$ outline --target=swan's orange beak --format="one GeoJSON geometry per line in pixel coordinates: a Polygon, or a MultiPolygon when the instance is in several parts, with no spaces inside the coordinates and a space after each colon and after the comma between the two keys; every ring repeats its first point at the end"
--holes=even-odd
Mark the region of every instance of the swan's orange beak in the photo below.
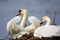
{"type": "Polygon", "coordinates": [[[17,16],[21,15],[21,11],[20,9],[16,15],[17,16]]]}

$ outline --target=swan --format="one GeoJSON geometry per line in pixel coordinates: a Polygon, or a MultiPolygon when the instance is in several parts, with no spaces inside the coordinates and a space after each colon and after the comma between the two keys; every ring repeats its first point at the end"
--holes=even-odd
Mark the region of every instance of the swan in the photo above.
{"type": "Polygon", "coordinates": [[[35,29],[39,26],[40,26],[40,20],[33,16],[29,17],[28,17],[27,12],[27,10],[25,9],[21,9],[20,11],[19,9],[17,16],[22,15],[23,15],[22,22],[21,20],[20,26],[24,28],[24,29],[22,30],[27,31],[30,33],[30,32],[34,32],[35,29]],[[27,17],[28,19],[31,23],[30,25],[25,27],[25,24],[27,20],[27,17]]]}
{"type": "Polygon", "coordinates": [[[34,36],[37,37],[41,38],[44,37],[49,37],[56,36],[60,36],[59,30],[60,32],[59,28],[60,30],[60,26],[50,25],[51,20],[50,19],[48,16],[44,16],[43,18],[42,16],[42,22],[40,23],[46,22],[46,25],[39,27],[34,31],[34,36]]]}
{"type": "Polygon", "coordinates": [[[24,34],[26,33],[33,32],[34,32],[35,29],[39,26],[40,26],[40,20],[33,16],[29,17],[28,19],[31,23],[32,24],[26,27],[25,26],[26,20],[27,22],[27,16],[28,18],[27,14],[27,10],[25,9],[21,9],[23,10],[19,10],[17,15],[15,16],[17,17],[12,18],[9,22],[8,20],[7,27],[7,31],[11,36],[12,39],[16,39],[16,37],[19,38],[24,34]],[[23,14],[23,18],[22,21],[21,21],[19,26],[15,23],[19,22],[21,19],[22,18],[18,15],[20,15],[23,14]]]}

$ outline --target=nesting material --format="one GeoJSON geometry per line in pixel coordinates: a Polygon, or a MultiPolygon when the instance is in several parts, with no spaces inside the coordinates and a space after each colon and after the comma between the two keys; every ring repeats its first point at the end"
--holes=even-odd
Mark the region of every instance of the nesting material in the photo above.
{"type": "MultiPolygon", "coordinates": [[[[60,36],[56,36],[48,37],[41,37],[43,38],[34,37],[33,33],[29,33],[31,34],[24,34],[21,38],[17,39],[14,40],[60,40],[60,36]]],[[[13,40],[12,38],[11,40],[13,40]]]]}

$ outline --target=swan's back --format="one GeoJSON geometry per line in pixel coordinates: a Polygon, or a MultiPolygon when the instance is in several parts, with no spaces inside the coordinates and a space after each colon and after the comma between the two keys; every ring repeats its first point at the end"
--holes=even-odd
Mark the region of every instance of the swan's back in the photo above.
{"type": "Polygon", "coordinates": [[[12,30],[10,29],[13,29],[15,24],[20,21],[21,17],[17,16],[13,18],[7,23],[7,30],[8,32],[12,30]]]}
{"type": "Polygon", "coordinates": [[[51,25],[47,26],[43,26],[36,29],[35,34],[42,35],[40,36],[46,37],[50,37],[54,35],[58,32],[58,27],[54,26],[49,26],[51,25]]]}

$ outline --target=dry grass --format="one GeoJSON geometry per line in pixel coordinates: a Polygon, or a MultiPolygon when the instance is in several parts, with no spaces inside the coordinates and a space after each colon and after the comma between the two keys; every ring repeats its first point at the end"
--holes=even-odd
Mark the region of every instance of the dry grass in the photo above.
{"type": "MultiPolygon", "coordinates": [[[[56,36],[50,37],[42,37],[41,39],[33,36],[33,33],[29,33],[31,34],[24,34],[21,38],[17,39],[14,40],[60,40],[60,36],[56,36]]],[[[11,40],[13,40],[12,38],[11,40]]]]}

